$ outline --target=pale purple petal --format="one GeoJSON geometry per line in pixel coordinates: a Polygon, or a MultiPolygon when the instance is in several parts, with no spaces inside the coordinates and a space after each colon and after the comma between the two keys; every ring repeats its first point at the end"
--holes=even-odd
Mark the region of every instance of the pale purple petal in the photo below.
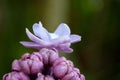
{"type": "Polygon", "coordinates": [[[73,34],[71,35],[70,36],[70,42],[73,43],[81,41],[81,36],[73,34]]]}
{"type": "Polygon", "coordinates": [[[67,48],[62,50],[61,51],[61,52],[72,53],[73,51],[73,49],[71,48],[67,48]]]}
{"type": "Polygon", "coordinates": [[[33,40],[31,41],[35,42],[44,47],[45,46],[47,46],[51,44],[51,43],[45,41],[35,36],[26,28],[26,33],[30,40],[33,40]]]}
{"type": "Polygon", "coordinates": [[[58,50],[61,52],[65,52],[70,53],[74,51],[72,50],[74,49],[70,48],[71,43],[70,45],[70,42],[62,44],[59,44],[58,50]]]}
{"type": "Polygon", "coordinates": [[[30,40],[34,41],[33,42],[39,43],[42,42],[40,41],[45,42],[34,35],[26,28],[26,33],[30,40]]]}
{"type": "Polygon", "coordinates": [[[70,44],[71,45],[69,36],[63,36],[56,39],[54,39],[50,42],[54,43],[53,46],[50,47],[54,47],[60,52],[65,52],[69,53],[73,52],[73,49],[70,48],[70,44]]]}
{"type": "Polygon", "coordinates": [[[71,32],[70,29],[67,24],[63,23],[61,24],[60,24],[54,33],[60,36],[70,35],[71,32]]]}
{"type": "Polygon", "coordinates": [[[52,43],[54,43],[54,46],[58,46],[60,44],[67,43],[65,42],[70,42],[70,40],[69,36],[59,36],[61,37],[51,40],[52,43]]]}
{"type": "Polygon", "coordinates": [[[29,42],[21,41],[20,43],[24,46],[28,48],[33,48],[38,49],[42,48],[42,46],[38,44],[33,42],[29,42]]]}
{"type": "Polygon", "coordinates": [[[62,49],[60,48],[55,48],[58,49],[59,52],[71,53],[73,52],[73,49],[71,48],[62,49]]]}
{"type": "Polygon", "coordinates": [[[36,22],[33,26],[33,30],[35,35],[42,39],[46,41],[49,41],[50,39],[50,37],[48,31],[43,27],[41,22],[40,21],[38,25],[36,22]]]}
{"type": "Polygon", "coordinates": [[[59,36],[53,33],[49,33],[51,39],[55,39],[59,37],[59,36]]]}

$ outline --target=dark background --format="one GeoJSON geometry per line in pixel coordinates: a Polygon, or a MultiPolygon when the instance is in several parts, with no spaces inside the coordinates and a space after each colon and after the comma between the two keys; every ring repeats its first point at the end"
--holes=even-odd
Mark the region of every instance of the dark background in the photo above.
{"type": "Polygon", "coordinates": [[[25,33],[25,29],[26,27],[30,29],[31,32],[32,30],[32,25],[35,23],[39,23],[37,22],[42,21],[43,25],[48,29],[48,31],[52,32],[56,29],[59,24],[63,22],[68,24],[70,26],[72,33],[74,33],[78,34],[82,36],[82,41],[76,44],[73,44],[72,47],[74,49],[74,53],[70,54],[62,54],[60,55],[65,55],[66,57],[74,62],[75,66],[79,68],[81,72],[85,75],[86,79],[87,80],[120,80],[120,30],[120,0],[0,0],[0,78],[2,78],[3,74],[7,73],[11,71],[11,64],[14,59],[19,59],[21,55],[25,53],[26,52],[31,52],[35,50],[24,48],[21,44],[20,46],[19,41],[25,40],[27,41],[28,39],[25,33]]]}

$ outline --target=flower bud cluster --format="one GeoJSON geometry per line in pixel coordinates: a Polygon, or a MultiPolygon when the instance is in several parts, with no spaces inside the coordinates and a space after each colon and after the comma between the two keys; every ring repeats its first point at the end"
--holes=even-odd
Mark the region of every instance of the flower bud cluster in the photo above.
{"type": "Polygon", "coordinates": [[[55,49],[50,49],[44,48],[42,49],[38,52],[33,52],[32,54],[26,53],[18,60],[14,60],[12,64],[12,72],[8,73],[3,76],[3,80],[85,80],[85,79],[84,75],[80,73],[79,69],[74,67],[74,65],[72,61],[68,60],[64,57],[60,57],[57,50],[55,49]]]}

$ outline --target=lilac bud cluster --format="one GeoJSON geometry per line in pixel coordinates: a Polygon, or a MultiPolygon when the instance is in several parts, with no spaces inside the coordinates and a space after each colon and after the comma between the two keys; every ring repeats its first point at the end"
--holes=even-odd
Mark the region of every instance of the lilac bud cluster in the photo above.
{"type": "Polygon", "coordinates": [[[70,47],[72,43],[77,43],[75,42],[81,41],[81,36],[75,34],[71,34],[70,28],[69,28],[67,24],[63,23],[59,25],[55,32],[51,33],[46,30],[43,26],[41,22],[38,23],[40,24],[36,23],[33,26],[33,30],[34,34],[32,34],[26,27],[26,33],[28,37],[32,42],[24,41],[19,42],[24,46],[28,48],[32,48],[37,49],[40,51],[38,52],[33,52],[32,54],[26,53],[18,60],[14,60],[12,64],[12,72],[8,73],[3,76],[3,80],[85,80],[85,79],[84,75],[80,73],[79,69],[74,67],[74,65],[72,61],[68,60],[64,57],[60,57],[59,54],[59,52],[64,52],[69,53],[73,52],[73,49],[71,48],[70,47]]]}
{"type": "Polygon", "coordinates": [[[60,57],[57,50],[55,49],[51,49],[43,48],[38,52],[33,52],[32,54],[26,53],[18,60],[14,60],[12,64],[12,70],[11,72],[6,74],[3,76],[3,80],[85,80],[85,79],[84,75],[80,73],[79,69],[74,67],[74,65],[72,61],[68,60],[64,57],[60,57]]]}

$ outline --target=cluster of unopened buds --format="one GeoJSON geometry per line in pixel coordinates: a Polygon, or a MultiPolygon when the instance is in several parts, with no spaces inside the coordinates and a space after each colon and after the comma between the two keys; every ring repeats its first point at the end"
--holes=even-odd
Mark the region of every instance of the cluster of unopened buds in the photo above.
{"type": "Polygon", "coordinates": [[[39,50],[38,52],[34,52],[30,54],[31,53],[25,53],[21,58],[17,60],[17,59],[12,62],[12,72],[8,73],[3,76],[3,80],[85,80],[85,79],[84,75],[80,73],[79,69],[74,67],[74,65],[72,61],[68,60],[64,57],[59,56],[60,51],[61,52],[65,52],[70,53],[73,51],[70,47],[71,43],[77,42],[81,40],[81,37],[78,35],[70,35],[70,31],[69,27],[65,24],[63,23],[59,25],[57,29],[54,33],[49,33],[42,25],[40,21],[38,25],[37,23],[33,25],[33,30],[35,35],[34,35],[27,29],[26,28],[26,32],[30,40],[34,42],[24,42],[26,41],[19,42],[24,46],[30,48],[34,48],[39,50]]]}

